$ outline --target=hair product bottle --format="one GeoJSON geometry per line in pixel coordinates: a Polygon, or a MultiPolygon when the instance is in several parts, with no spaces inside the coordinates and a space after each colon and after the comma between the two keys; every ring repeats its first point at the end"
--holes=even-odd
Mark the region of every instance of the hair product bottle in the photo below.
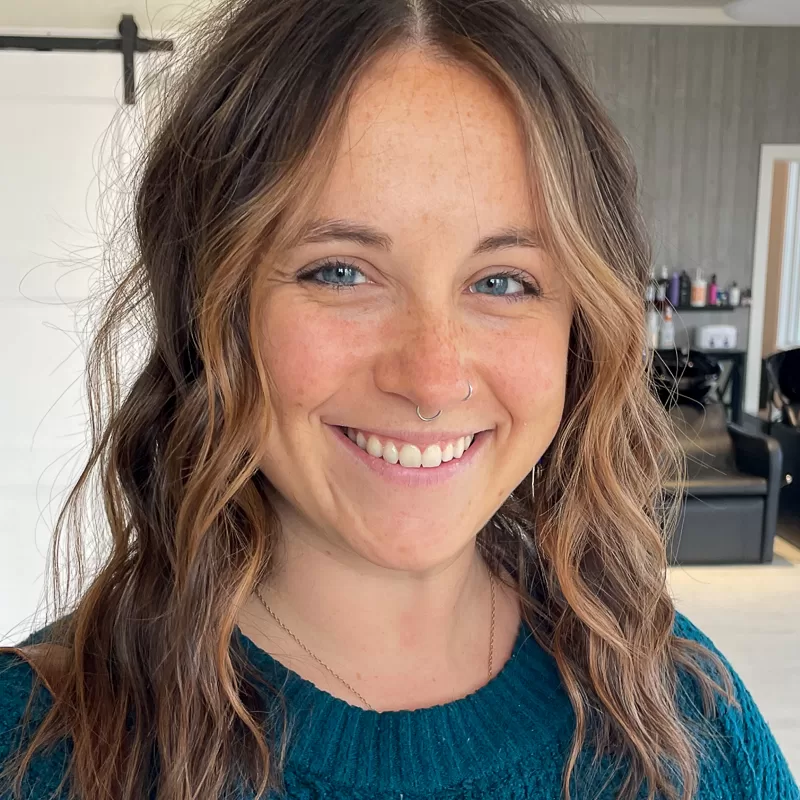
{"type": "Polygon", "coordinates": [[[708,305],[713,306],[717,306],[717,298],[718,286],[716,280],[716,274],[712,274],[711,281],[708,288],[708,305]]]}
{"type": "Polygon", "coordinates": [[[691,279],[687,271],[683,269],[680,275],[679,298],[678,307],[685,308],[690,305],[691,291],[691,279]]]}
{"type": "Polygon", "coordinates": [[[644,297],[646,303],[651,304],[655,302],[656,292],[656,286],[654,273],[651,271],[650,276],[645,288],[644,297]]]}
{"type": "Polygon", "coordinates": [[[735,281],[733,281],[730,286],[728,291],[729,303],[730,305],[735,307],[739,305],[740,301],[740,290],[735,281]]]}
{"type": "Polygon", "coordinates": [[[647,329],[647,337],[648,347],[656,350],[659,346],[661,320],[661,316],[656,308],[652,305],[649,305],[646,317],[647,329]]]}
{"type": "Polygon", "coordinates": [[[675,341],[673,315],[672,308],[668,306],[664,309],[663,319],[660,324],[659,335],[659,349],[675,348],[675,341]]]}
{"type": "Polygon", "coordinates": [[[680,274],[675,270],[672,274],[669,285],[668,294],[669,303],[674,307],[678,307],[680,300],[680,274]]]}
{"type": "Polygon", "coordinates": [[[704,307],[706,304],[706,292],[707,282],[702,276],[702,269],[698,267],[696,273],[696,275],[691,284],[691,298],[690,303],[692,307],[704,307]]]}
{"type": "Polygon", "coordinates": [[[656,306],[661,312],[667,304],[667,294],[669,283],[669,275],[667,266],[662,264],[660,277],[658,278],[656,290],[656,306]]]}

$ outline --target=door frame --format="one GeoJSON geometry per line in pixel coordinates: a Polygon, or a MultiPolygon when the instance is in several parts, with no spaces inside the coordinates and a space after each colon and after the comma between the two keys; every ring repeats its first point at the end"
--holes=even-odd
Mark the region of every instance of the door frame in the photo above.
{"type": "Polygon", "coordinates": [[[766,280],[768,263],[774,166],[777,160],[800,161],[800,144],[763,144],[761,150],[756,215],[751,288],[751,304],[747,348],[747,361],[745,378],[744,411],[752,415],[758,414],[762,359],[761,354],[766,298],[766,280]]]}

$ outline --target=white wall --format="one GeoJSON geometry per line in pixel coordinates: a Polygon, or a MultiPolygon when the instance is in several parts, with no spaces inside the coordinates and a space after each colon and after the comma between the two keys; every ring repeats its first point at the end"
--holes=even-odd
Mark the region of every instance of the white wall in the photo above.
{"type": "Polygon", "coordinates": [[[0,642],[11,643],[27,630],[42,595],[44,565],[53,521],[65,488],[72,482],[85,452],[86,428],[82,388],[84,362],[81,335],[86,309],[82,307],[98,264],[97,207],[103,180],[101,160],[109,127],[120,106],[121,59],[118,54],[0,51],[0,312],[0,376],[0,554],[0,642]]]}

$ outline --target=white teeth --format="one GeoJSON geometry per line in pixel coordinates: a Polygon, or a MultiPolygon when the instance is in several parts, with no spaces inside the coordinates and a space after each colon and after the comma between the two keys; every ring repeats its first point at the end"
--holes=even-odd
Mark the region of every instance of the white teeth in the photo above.
{"type": "Polygon", "coordinates": [[[383,453],[383,447],[378,438],[373,435],[371,435],[367,441],[366,449],[369,454],[375,457],[382,457],[383,453]]]}
{"type": "Polygon", "coordinates": [[[429,445],[422,454],[422,466],[427,468],[438,467],[442,462],[442,453],[441,448],[437,445],[429,445]]]}
{"type": "Polygon", "coordinates": [[[383,448],[382,458],[390,464],[397,464],[399,460],[399,453],[394,443],[388,442],[383,448]]]}
{"type": "Polygon", "coordinates": [[[399,463],[405,467],[420,467],[422,464],[422,456],[419,449],[415,446],[410,444],[404,444],[399,451],[399,463]]]}
{"type": "Polygon", "coordinates": [[[443,449],[437,444],[430,445],[422,452],[417,446],[410,444],[402,444],[399,449],[395,443],[390,441],[383,443],[376,435],[370,435],[368,439],[362,432],[347,427],[346,432],[347,436],[361,448],[374,457],[381,458],[391,464],[400,463],[401,466],[415,468],[428,468],[437,467],[442,463],[448,462],[454,458],[459,459],[469,447],[474,439],[474,434],[467,435],[447,444],[443,449]]]}

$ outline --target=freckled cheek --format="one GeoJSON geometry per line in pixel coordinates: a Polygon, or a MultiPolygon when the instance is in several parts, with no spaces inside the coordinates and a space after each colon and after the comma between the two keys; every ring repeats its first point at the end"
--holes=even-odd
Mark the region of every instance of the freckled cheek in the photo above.
{"type": "Polygon", "coordinates": [[[264,329],[264,350],[266,366],[278,391],[278,396],[272,400],[275,408],[297,407],[312,408],[340,389],[363,355],[364,334],[360,326],[314,310],[287,306],[282,311],[277,308],[267,317],[268,321],[264,329]]]}
{"type": "Polygon", "coordinates": [[[515,421],[534,421],[537,428],[560,418],[562,412],[566,385],[566,349],[560,345],[548,344],[541,340],[530,346],[519,346],[515,344],[499,351],[495,356],[495,368],[493,374],[493,390],[515,421]]]}

